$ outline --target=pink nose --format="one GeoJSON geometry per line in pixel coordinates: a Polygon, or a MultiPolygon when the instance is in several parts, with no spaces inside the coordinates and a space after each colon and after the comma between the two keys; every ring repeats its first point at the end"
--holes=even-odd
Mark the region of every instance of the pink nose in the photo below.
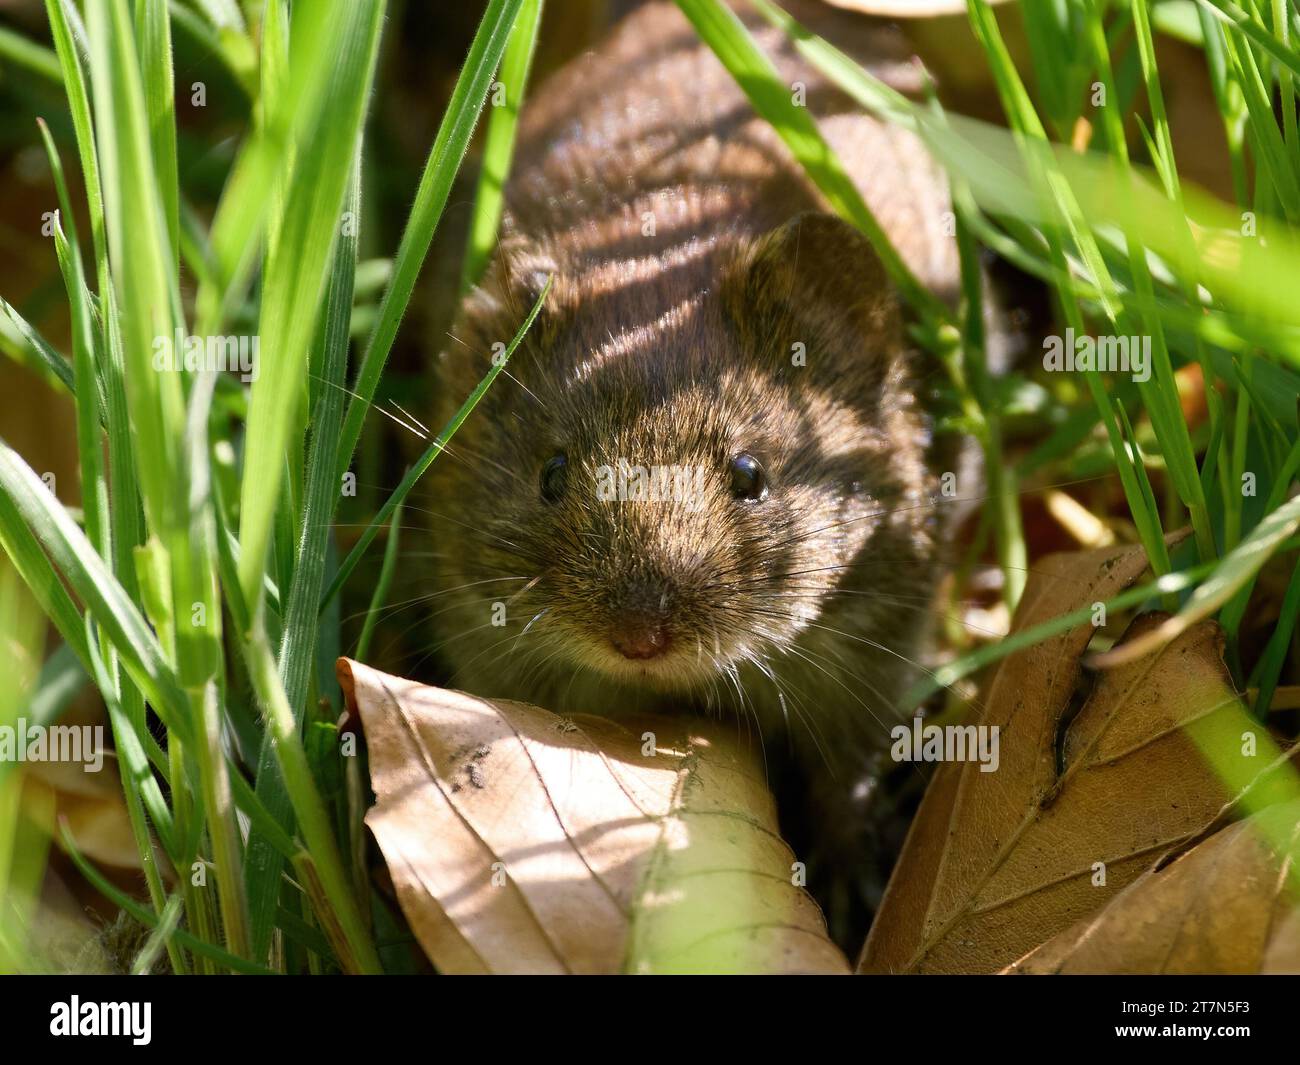
{"type": "Polygon", "coordinates": [[[625,625],[611,636],[611,641],[618,652],[628,659],[639,660],[653,659],[665,654],[671,639],[663,624],[659,622],[648,623],[630,623],[625,625]]]}

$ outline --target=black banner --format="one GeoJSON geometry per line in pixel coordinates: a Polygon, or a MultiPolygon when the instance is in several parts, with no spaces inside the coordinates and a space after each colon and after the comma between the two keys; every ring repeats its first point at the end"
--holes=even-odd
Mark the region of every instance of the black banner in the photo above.
{"type": "Polygon", "coordinates": [[[29,1048],[94,1053],[107,1043],[131,1053],[200,1047],[206,1056],[225,1049],[341,1053],[422,1047],[438,1056],[476,1052],[488,1059],[510,1044],[580,1048],[585,1027],[601,1033],[602,1057],[621,1053],[617,1029],[626,1028],[629,1050],[641,1055],[656,1032],[666,1051],[675,1039],[707,1034],[733,1052],[754,1045],[764,1053],[829,1054],[828,1034],[874,1054],[1022,1047],[1075,1051],[1129,1044],[1165,1052],[1201,1043],[1224,1055],[1245,1048],[1294,1052],[1297,982],[1294,978],[1166,977],[1087,978],[903,977],[745,979],[743,987],[708,978],[677,984],[604,978],[571,981],[516,978],[394,978],[342,981],[284,977],[272,985],[254,978],[194,979],[157,978],[15,977],[0,983],[7,1049],[29,1048]]]}

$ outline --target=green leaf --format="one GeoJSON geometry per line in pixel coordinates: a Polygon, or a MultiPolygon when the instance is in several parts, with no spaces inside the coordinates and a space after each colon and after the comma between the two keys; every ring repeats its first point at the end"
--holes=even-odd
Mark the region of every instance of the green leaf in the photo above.
{"type": "Polygon", "coordinates": [[[388,533],[380,573],[375,585],[354,656],[359,661],[365,662],[376,624],[386,602],[396,568],[399,552],[401,523],[403,509],[400,502],[393,510],[388,527],[388,533]]]}
{"type": "MultiPolygon", "coordinates": [[[[240,506],[239,587],[255,614],[261,595],[272,524],[279,498],[285,449],[294,429],[305,392],[305,361],[337,233],[343,227],[342,206],[365,107],[371,91],[384,5],[381,0],[358,0],[336,16],[347,25],[342,49],[331,57],[333,72],[327,86],[319,122],[297,148],[292,180],[286,192],[283,217],[264,277],[260,328],[261,368],[252,388],[240,506]]],[[[319,61],[317,56],[299,57],[296,48],[291,51],[291,63],[319,61]]]]}
{"type": "Polygon", "coordinates": [[[43,370],[52,378],[64,386],[69,393],[75,393],[74,372],[69,360],[58,352],[4,299],[0,297],[0,312],[7,316],[13,325],[19,337],[24,343],[28,363],[43,370]]]}
{"type": "Polygon", "coordinates": [[[366,347],[351,390],[356,394],[348,407],[339,453],[337,481],[347,472],[378,382],[452,186],[482,108],[487,88],[502,56],[523,0],[489,0],[426,162],[394,263],[392,281],[384,295],[378,317],[366,347]]]}
{"type": "Polygon", "coordinates": [[[0,26],[0,58],[23,69],[55,82],[59,82],[61,78],[61,70],[56,56],[48,49],[5,26],[0,26]]]}
{"type": "Polygon", "coordinates": [[[384,524],[403,501],[410,490],[443,450],[499,374],[537,317],[549,293],[553,279],[548,277],[547,282],[523,323],[504,352],[467,398],[457,412],[406,474],[368,525],[342,563],[322,598],[319,609],[323,610],[338,592],[384,524]]]}
{"type": "MultiPolygon", "coordinates": [[[[116,887],[81,854],[67,826],[63,825],[61,830],[66,851],[78,869],[95,888],[116,906],[147,927],[154,928],[159,925],[159,917],[116,887]]],[[[246,961],[177,927],[172,934],[176,941],[182,944],[195,953],[214,960],[235,972],[253,975],[273,975],[272,970],[246,961]]]]}
{"type": "Polygon", "coordinates": [[[70,5],[71,0],[45,0],[47,13],[57,53],[76,137],[91,222],[92,237],[97,266],[102,276],[107,267],[107,251],[104,224],[104,213],[97,152],[95,146],[88,93],[80,55],[74,45],[72,26],[79,17],[70,5]]]}
{"type": "MultiPolygon", "coordinates": [[[[279,656],[279,670],[289,704],[299,722],[303,718],[318,629],[316,605],[320,595],[327,552],[327,543],[340,488],[334,474],[343,410],[343,383],[346,373],[349,323],[357,257],[357,227],[346,228],[336,245],[321,329],[320,392],[313,414],[300,540],[285,612],[279,656]]],[[[255,830],[249,837],[248,883],[254,956],[262,957],[269,945],[279,899],[282,862],[272,843],[255,830]]],[[[278,825],[292,825],[292,810],[268,735],[264,739],[257,766],[257,794],[278,825]]],[[[346,208],[356,218],[360,210],[360,154],[355,155],[346,208]]]]}
{"type": "Polygon", "coordinates": [[[152,363],[157,341],[171,342],[178,324],[179,299],[175,260],[171,258],[150,143],[149,121],[126,0],[106,0],[89,6],[87,14],[97,138],[110,256],[118,285],[117,298],[125,360],[125,383],[139,484],[150,529],[166,539],[171,531],[183,528],[182,501],[175,490],[180,468],[179,444],[184,417],[181,384],[177,373],[157,371],[152,363]]]}
{"type": "Polygon", "coordinates": [[[504,193],[513,154],[519,112],[522,105],[542,15],[542,0],[525,0],[513,27],[501,64],[498,80],[503,87],[504,103],[491,109],[484,143],[483,154],[461,277],[461,289],[465,292],[477,284],[487,266],[496,238],[504,201],[504,193]]]}
{"type": "Polygon", "coordinates": [[[0,441],[0,494],[17,512],[112,641],[137,683],[143,688],[165,724],[185,740],[193,738],[186,714],[187,702],[150,629],[136,607],[71,518],[25,461],[9,446],[0,441]]]}
{"type": "Polygon", "coordinates": [[[173,263],[179,262],[179,202],[173,69],[170,24],[167,0],[134,0],[135,30],[148,118],[153,159],[173,263]]]}
{"type": "Polygon", "coordinates": [[[1300,527],[1300,495],[1268,514],[1218,565],[1206,580],[1198,586],[1185,605],[1175,616],[1140,636],[1095,657],[1093,664],[1100,668],[1108,668],[1134,660],[1167,643],[1202,619],[1211,615],[1222,606],[1261,569],[1269,559],[1300,527]]]}

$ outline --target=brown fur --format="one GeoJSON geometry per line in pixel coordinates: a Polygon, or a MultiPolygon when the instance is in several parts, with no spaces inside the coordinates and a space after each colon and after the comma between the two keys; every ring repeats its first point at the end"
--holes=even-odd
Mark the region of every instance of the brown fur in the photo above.
{"type": "MultiPolygon", "coordinates": [[[[899,693],[923,642],[939,547],[927,420],[916,399],[917,364],[906,340],[898,301],[866,239],[826,210],[801,170],[672,5],[654,2],[627,18],[602,47],[574,62],[540,89],[525,111],[500,255],[481,287],[467,299],[439,365],[440,425],[488,370],[493,345],[509,342],[547,275],[555,277],[542,317],[430,477],[439,596],[431,602],[449,684],[489,696],[526,699],[562,713],[708,709],[758,719],[765,737],[789,732],[848,789],[860,752],[885,743],[899,693]],[[639,465],[702,466],[708,471],[702,508],[667,502],[602,502],[594,495],[596,468],[622,458],[639,465]],[[649,615],[668,625],[673,640],[665,657],[629,661],[610,642],[622,626],[649,615]],[[729,492],[729,461],[742,451],[758,458],[770,476],[770,496],[760,504],[737,501],[729,492]],[[559,503],[541,500],[539,472],[557,451],[568,455],[570,480],[559,503]],[[492,626],[492,603],[505,603],[505,627],[492,626]],[[791,364],[794,343],[806,346],[806,367],[791,364]]],[[[946,296],[956,286],[955,257],[941,229],[947,194],[933,166],[911,137],[868,120],[800,62],[780,36],[764,29],[759,38],[789,79],[807,84],[807,100],[868,201],[916,273],[946,296]]],[[[915,89],[915,74],[888,31],[854,22],[848,39],[881,76],[915,89]]]]}

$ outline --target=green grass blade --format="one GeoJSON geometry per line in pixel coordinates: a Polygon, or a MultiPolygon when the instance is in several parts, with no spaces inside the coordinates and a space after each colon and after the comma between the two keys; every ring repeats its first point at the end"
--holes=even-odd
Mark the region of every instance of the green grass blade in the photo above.
{"type": "Polygon", "coordinates": [[[758,114],[770,123],[835,211],[867,235],[889,276],[905,299],[924,317],[935,323],[949,321],[952,314],[909,270],[821,134],[810,112],[794,103],[791,92],[768,57],[762,51],[736,14],[719,0],[678,0],[678,6],[736,81],[758,114]]]}
{"type": "Polygon", "coordinates": [[[489,0],[425,165],[394,262],[392,280],[384,295],[377,320],[367,343],[352,386],[355,395],[347,410],[336,473],[339,482],[350,466],[365,418],[406,308],[484,102],[486,92],[503,53],[523,0],[489,0]]]}
{"type": "MultiPolygon", "coordinates": [[[[1139,385],[1175,488],[1191,515],[1202,562],[1218,556],[1198,468],[1187,425],[1183,417],[1162,321],[1156,310],[1154,288],[1144,248],[1138,241],[1137,234],[1131,229],[1125,232],[1132,280],[1140,310],[1139,321],[1144,334],[1151,339],[1152,373],[1139,385]]],[[[1087,0],[1084,6],[1087,15],[1085,36],[1092,44],[1100,80],[1110,99],[1116,98],[1117,92],[1109,58],[1109,45],[1095,0],[1087,0]]],[[[1122,189],[1132,188],[1133,182],[1122,119],[1115,107],[1101,108],[1108,133],[1108,140],[1122,189]]]]}
{"type": "Polygon", "coordinates": [[[985,307],[982,270],[978,249],[968,224],[969,217],[976,210],[964,185],[954,184],[954,194],[957,222],[957,238],[963,295],[961,311],[963,365],[962,380],[958,382],[968,418],[972,423],[983,453],[995,534],[996,549],[1003,575],[1003,597],[1009,611],[1014,611],[1024,590],[1028,561],[1016,486],[1016,471],[1004,462],[1001,421],[988,364],[984,321],[985,307]]]}
{"type": "Polygon", "coordinates": [[[764,19],[787,35],[798,51],[868,111],[882,119],[921,133],[924,125],[919,121],[920,111],[915,104],[901,93],[866,71],[847,55],[810,31],[770,0],[751,0],[752,5],[764,19]]]}
{"type": "MultiPolygon", "coordinates": [[[[160,913],[164,905],[165,893],[152,839],[145,816],[146,809],[162,845],[175,867],[189,859],[178,844],[175,821],[162,795],[158,780],[153,776],[137,730],[139,726],[126,715],[118,694],[119,689],[116,679],[108,674],[109,667],[91,642],[90,646],[93,674],[102,696],[113,735],[118,758],[118,766],[129,823],[154,911],[160,913]]],[[[177,945],[169,942],[167,949],[174,971],[184,973],[188,967],[177,945]]]]}
{"type": "Polygon", "coordinates": [[[1256,715],[1263,720],[1269,710],[1288,656],[1291,652],[1291,645],[1300,613],[1300,560],[1294,567],[1280,608],[1278,624],[1271,635],[1251,679],[1252,685],[1258,686],[1259,694],[1255,704],[1256,715]]]}
{"type": "Polygon", "coordinates": [[[76,403],[76,426],[85,528],[89,539],[103,559],[111,558],[108,522],[108,500],[102,450],[98,375],[95,368],[95,344],[90,295],[87,290],[76,231],[60,160],[47,126],[39,120],[39,127],[45,144],[61,205],[61,211],[69,220],[70,240],[64,235],[60,218],[55,223],[56,252],[71,308],[74,379],[80,401],[76,403]]]}
{"type": "MultiPolygon", "coordinates": [[[[357,257],[357,226],[346,228],[337,242],[323,316],[321,353],[318,363],[321,389],[313,412],[303,513],[296,563],[285,609],[278,668],[289,704],[299,722],[304,717],[318,629],[316,605],[319,599],[327,555],[327,542],[340,489],[334,475],[344,404],[343,383],[346,375],[349,326],[357,257]]],[[[279,900],[282,862],[272,843],[256,832],[250,834],[248,883],[254,956],[262,957],[268,947],[279,900]]],[[[257,773],[257,794],[278,825],[292,821],[292,811],[268,736],[260,752],[257,773]]],[[[356,155],[345,207],[356,219],[360,211],[360,158],[356,155]]]]}
{"type": "Polygon", "coordinates": [[[1250,118],[1247,129],[1260,169],[1260,176],[1266,176],[1288,220],[1293,226],[1300,222],[1300,181],[1274,117],[1272,86],[1266,83],[1251,48],[1230,33],[1224,33],[1227,54],[1235,70],[1250,118]]]}
{"type": "MultiPolygon", "coordinates": [[[[272,107],[254,109],[258,119],[251,137],[242,145],[222,194],[211,229],[212,268],[208,285],[201,286],[195,299],[199,335],[219,332],[223,321],[239,297],[256,262],[259,238],[270,210],[268,191],[289,167],[295,145],[312,140],[318,128],[329,85],[338,72],[334,63],[318,61],[320,56],[341,57],[357,11],[350,11],[347,18],[335,18],[333,4],[295,4],[292,23],[295,61],[289,68],[283,89],[272,107]]],[[[267,4],[263,48],[271,47],[279,38],[285,6],[281,0],[267,4]]]]}
{"type": "MultiPolygon", "coordinates": [[[[146,749],[146,741],[153,739],[125,714],[119,694],[121,684],[109,672],[109,666],[94,641],[88,643],[91,663],[91,673],[100,691],[111,726],[128,802],[139,801],[148,812],[166,852],[176,862],[183,857],[177,838],[173,818],[151,769],[151,763],[158,767],[158,776],[168,784],[168,768],[165,754],[159,750],[146,749]]],[[[138,834],[137,842],[143,866],[147,868],[154,862],[152,847],[145,834],[138,834]]]]}
{"type": "Polygon", "coordinates": [[[97,153],[94,140],[89,100],[81,58],[75,46],[71,19],[77,18],[75,9],[69,10],[70,0],[46,0],[46,10],[62,74],[62,79],[75,132],[91,223],[91,232],[97,268],[101,280],[107,268],[107,253],[102,196],[97,153]]]}
{"type": "Polygon", "coordinates": [[[158,923],[150,933],[145,943],[132,962],[130,968],[130,975],[147,975],[151,973],[163,953],[169,946],[183,914],[183,897],[179,894],[174,894],[168,899],[159,915],[158,923]]]}
{"type": "Polygon", "coordinates": [[[60,82],[62,74],[57,56],[48,49],[5,26],[0,26],[0,59],[17,67],[54,82],[60,82]]]}
{"type": "Polygon", "coordinates": [[[170,22],[167,0],[135,0],[135,31],[148,117],[153,160],[173,264],[179,262],[179,198],[174,87],[170,22]]]}
{"type": "Polygon", "coordinates": [[[1300,527],[1300,495],[1268,514],[1238,546],[1226,555],[1210,575],[1197,588],[1178,614],[1141,636],[1096,657],[1095,665],[1106,668],[1134,660],[1167,643],[1202,619],[1211,615],[1228,601],[1245,585],[1300,527]]]}
{"type": "Polygon", "coordinates": [[[7,316],[23,343],[26,358],[19,361],[35,369],[42,370],[49,378],[62,384],[69,393],[75,393],[74,371],[68,359],[55,350],[25,318],[4,299],[0,297],[0,312],[7,316]]]}
{"type": "Polygon", "coordinates": [[[542,15],[543,0],[525,0],[511,32],[501,64],[498,80],[502,86],[503,102],[492,108],[484,141],[483,155],[461,278],[461,290],[467,291],[478,283],[489,261],[496,239],[504,201],[504,191],[513,154],[519,113],[524,97],[542,15]]]}
{"type": "MultiPolygon", "coordinates": [[[[1018,651],[1035,645],[1078,626],[1092,623],[1094,604],[1070,612],[1020,631],[938,667],[931,675],[917,682],[901,699],[902,712],[909,712],[922,705],[934,694],[1018,651]]],[[[1212,565],[1203,564],[1180,573],[1169,573],[1121,593],[1104,603],[1106,611],[1119,611],[1139,606],[1157,597],[1167,597],[1195,586],[1199,580],[1211,571],[1212,565]]]]}
{"type": "Polygon", "coordinates": [[[552,279],[548,278],[547,282],[523,323],[503,354],[482,379],[449,422],[430,444],[381,507],[343,561],[322,598],[319,609],[323,611],[353,571],[375,537],[418,480],[440,454],[504,367],[540,312],[551,287],[552,279]]]}
{"type": "MultiPolygon", "coordinates": [[[[68,0],[46,0],[46,9],[64,77],[64,84],[74,125],[90,219],[100,297],[100,375],[104,388],[104,415],[107,432],[109,481],[113,488],[110,498],[110,521],[114,571],[129,594],[135,591],[133,552],[142,539],[142,521],[125,376],[126,370],[116,296],[109,262],[99,162],[80,52],[74,44],[77,33],[84,40],[84,30],[68,0]]],[[[130,684],[122,692],[123,707],[129,718],[144,725],[143,698],[130,684]]],[[[116,674],[116,666],[110,662],[110,672],[116,674]]]]}
{"type": "Polygon", "coordinates": [[[187,416],[185,444],[188,495],[186,538],[190,550],[176,553],[175,601],[190,612],[177,619],[177,658],[191,713],[200,733],[193,750],[199,769],[199,791],[215,868],[222,923],[228,947],[242,957],[250,956],[247,904],[244,890],[242,839],[236,818],[223,744],[223,717],[217,684],[223,662],[221,605],[217,597],[215,525],[208,461],[210,409],[217,373],[209,367],[194,380],[187,416]]]}
{"type": "Polygon", "coordinates": [[[249,818],[251,830],[265,837],[280,856],[292,860],[301,853],[301,847],[269,812],[240,772],[232,765],[229,774],[232,786],[232,794],[235,804],[249,818]]]}
{"type": "MultiPolygon", "coordinates": [[[[83,876],[102,894],[116,906],[148,928],[155,928],[159,921],[157,914],[145,908],[115,886],[81,854],[68,828],[65,824],[61,829],[67,853],[83,876]]],[[[195,953],[211,959],[235,972],[251,975],[273,975],[272,970],[246,961],[196,937],[184,929],[178,928],[173,933],[173,939],[195,953]]]]}
{"type": "Polygon", "coordinates": [[[19,510],[7,493],[0,490],[0,547],[32,593],[45,616],[53,623],[67,646],[74,651],[84,670],[90,671],[91,659],[82,616],[36,538],[32,533],[19,510]]]}
{"type": "MultiPolygon", "coordinates": [[[[284,613],[284,632],[280,652],[281,673],[289,700],[299,717],[307,691],[316,639],[316,606],[323,581],[328,539],[340,486],[334,475],[344,404],[344,382],[347,367],[348,333],[357,258],[357,240],[355,226],[342,235],[336,248],[323,318],[320,382],[322,386],[314,412],[308,461],[302,526],[295,570],[284,613]]],[[[347,203],[354,216],[360,210],[359,161],[357,157],[347,203]]]]}
{"type": "Polygon", "coordinates": [[[1286,46],[1284,37],[1280,39],[1263,27],[1246,11],[1236,4],[1219,0],[1197,0],[1201,8],[1223,24],[1240,32],[1284,68],[1289,79],[1300,78],[1300,56],[1286,46]]]}
{"type": "Polygon", "coordinates": [[[174,260],[170,260],[165,219],[159,201],[150,141],[149,121],[126,0],[107,0],[88,7],[88,32],[92,49],[91,71],[94,90],[95,127],[104,193],[106,226],[116,282],[125,367],[124,375],[139,484],[150,529],[165,538],[184,525],[175,487],[180,467],[178,448],[184,417],[181,385],[177,374],[157,372],[153,364],[156,338],[173,338],[177,324],[174,313],[179,304],[174,260]]]}
{"type": "MultiPolygon", "coordinates": [[[[280,680],[275,657],[262,632],[256,630],[244,647],[250,677],[272,733],[279,768],[310,858],[310,867],[318,876],[319,893],[312,891],[313,903],[326,908],[317,910],[317,914],[346,972],[377,973],[382,970],[367,925],[354,898],[352,885],[335,838],[331,820],[312,777],[297,725],[280,680]]],[[[299,861],[299,871],[307,867],[299,861]]]]}
{"type": "Polygon", "coordinates": [[[136,607],[71,518],[22,458],[9,446],[0,441],[0,492],[21,516],[99,624],[103,627],[139,685],[145,690],[163,722],[185,740],[192,737],[185,714],[186,700],[155,638],[136,607]]]}
{"type": "Polygon", "coordinates": [[[387,600],[398,558],[403,507],[400,503],[394,508],[388,528],[388,535],[379,576],[375,586],[356,647],[354,657],[359,661],[365,662],[378,618],[387,600]]]}
{"type": "Polygon", "coordinates": [[[345,46],[333,59],[333,70],[316,134],[300,144],[280,230],[263,282],[260,345],[268,355],[253,386],[249,410],[244,474],[241,488],[239,580],[244,598],[256,614],[282,478],[283,457],[303,399],[306,357],[341,217],[352,160],[373,79],[384,5],[380,0],[366,0],[347,7],[345,46]]]}

